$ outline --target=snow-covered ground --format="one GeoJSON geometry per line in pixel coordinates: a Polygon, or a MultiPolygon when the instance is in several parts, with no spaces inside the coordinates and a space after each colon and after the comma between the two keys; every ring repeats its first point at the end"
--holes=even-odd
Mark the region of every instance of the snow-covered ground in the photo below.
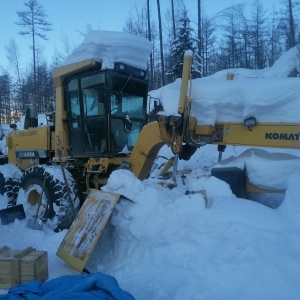
{"type": "MultiPolygon", "coordinates": [[[[105,190],[122,194],[135,201],[122,200],[117,205],[109,224],[95,249],[86,268],[91,271],[99,271],[113,276],[118,280],[120,287],[129,292],[137,299],[291,299],[297,299],[300,293],[298,279],[300,275],[300,209],[299,188],[300,171],[288,177],[286,194],[281,197],[270,197],[275,201],[279,201],[280,207],[274,209],[250,200],[236,198],[226,183],[210,176],[210,168],[217,164],[218,156],[216,146],[209,145],[199,149],[189,162],[180,161],[179,169],[184,171],[184,178],[178,177],[178,187],[171,190],[157,184],[157,177],[152,177],[142,182],[137,179],[128,171],[116,171],[110,178],[105,190]],[[202,193],[186,195],[186,191],[198,191],[205,190],[208,198],[207,207],[202,193]]],[[[17,220],[12,224],[0,226],[0,247],[5,245],[15,249],[23,249],[31,245],[39,250],[48,251],[49,265],[49,280],[65,274],[78,274],[55,254],[67,230],[55,233],[45,228],[43,232],[27,228],[27,220],[17,220]]],[[[259,170],[265,170],[270,180],[278,178],[277,169],[260,157],[258,161],[259,170]]],[[[237,157],[241,160],[240,147],[229,147],[224,158],[237,157]]],[[[170,155],[169,149],[164,148],[160,154],[164,156],[170,155]]]]}
{"type": "MultiPolygon", "coordinates": [[[[179,161],[177,182],[178,186],[172,189],[157,183],[162,181],[158,175],[160,166],[171,153],[167,147],[162,148],[150,177],[142,182],[136,178],[129,171],[121,170],[114,172],[103,190],[122,194],[133,201],[121,200],[118,204],[86,267],[92,272],[99,271],[114,276],[118,281],[120,287],[132,294],[136,299],[147,300],[170,299],[209,300],[224,299],[255,300],[298,299],[300,294],[299,278],[300,274],[300,168],[300,156],[297,150],[273,149],[256,149],[228,146],[224,154],[222,163],[218,164],[218,154],[216,145],[208,145],[199,149],[189,161],[179,161]],[[262,187],[287,190],[282,194],[252,196],[259,202],[237,198],[232,192],[228,184],[210,175],[211,168],[221,164],[231,166],[246,167],[250,181],[262,187]],[[195,191],[206,191],[206,197],[201,193],[191,193],[195,191]],[[258,202],[269,204],[277,205],[264,205],[258,202]]],[[[42,232],[27,228],[27,220],[17,220],[12,224],[0,226],[0,247],[5,245],[15,249],[22,249],[29,246],[48,251],[49,267],[49,279],[77,272],[56,256],[56,252],[67,231],[56,233],[46,228],[42,232]]],[[[266,98],[260,98],[251,87],[253,79],[247,79],[241,76],[230,82],[238,88],[239,84],[251,92],[253,102],[267,107],[269,103],[266,99],[278,99],[271,84],[265,92],[266,98]]],[[[165,106],[168,98],[177,105],[179,84],[175,83],[153,92],[153,96],[160,96],[165,106]]],[[[227,100],[225,107],[233,116],[245,117],[241,106],[227,100]]],[[[225,85],[222,77],[210,78],[193,81],[193,90],[200,89],[198,83],[206,81],[214,81],[215,90],[225,85]]],[[[285,120],[290,120],[289,116],[294,114],[292,107],[287,105],[286,98],[283,102],[285,120]]],[[[293,95],[299,94],[299,83],[281,93],[293,95]]],[[[222,97],[228,99],[236,92],[223,88],[222,97]]],[[[247,70],[247,77],[258,77],[256,71],[247,70]]],[[[268,79],[262,77],[254,80],[263,82],[272,78],[270,67],[268,79]]],[[[300,82],[298,78],[282,78],[282,81],[300,82]]],[[[218,121],[219,109],[209,122],[218,121]]],[[[286,67],[293,58],[286,56],[286,67]]],[[[273,107],[276,112],[277,107],[269,106],[269,112],[271,116],[273,107]]],[[[5,206],[5,199],[0,198],[0,205],[5,206]]],[[[298,100],[293,105],[300,106],[298,100]]],[[[234,72],[241,74],[241,69],[234,72]]],[[[8,291],[0,290],[2,294],[8,291]]],[[[281,79],[276,78],[278,84],[281,79]]]]}

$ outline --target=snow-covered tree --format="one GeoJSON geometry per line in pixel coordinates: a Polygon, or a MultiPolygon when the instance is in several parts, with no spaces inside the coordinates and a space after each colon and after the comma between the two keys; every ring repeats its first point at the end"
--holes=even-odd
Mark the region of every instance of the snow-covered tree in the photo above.
{"type": "Polygon", "coordinates": [[[202,76],[201,60],[198,54],[197,47],[198,39],[194,36],[194,31],[191,27],[190,20],[186,8],[183,8],[182,16],[179,21],[176,32],[176,37],[173,41],[171,51],[171,64],[170,62],[171,67],[167,74],[169,76],[174,80],[181,77],[182,73],[183,61],[183,57],[186,50],[192,50],[194,54],[192,68],[192,78],[198,78],[202,76]]]}

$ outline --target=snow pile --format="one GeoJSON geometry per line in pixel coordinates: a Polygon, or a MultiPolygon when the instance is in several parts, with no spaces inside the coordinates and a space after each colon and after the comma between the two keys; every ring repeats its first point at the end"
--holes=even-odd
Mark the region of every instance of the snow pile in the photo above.
{"type": "MultiPolygon", "coordinates": [[[[1,166],[1,174],[2,174],[4,179],[7,180],[10,178],[15,178],[20,179],[23,173],[21,172],[19,168],[14,165],[14,164],[9,163],[1,166]]],[[[1,204],[0,202],[0,206],[1,208],[1,204]]]]}
{"type": "Polygon", "coordinates": [[[1,156],[1,151],[4,155],[6,152],[6,137],[8,133],[12,131],[9,124],[0,124],[0,154],[1,156]]]}
{"type": "MultiPolygon", "coordinates": [[[[299,123],[300,107],[300,97],[299,90],[300,78],[281,78],[230,80],[218,81],[220,80],[211,80],[204,78],[193,80],[191,97],[193,101],[192,104],[191,115],[197,118],[198,124],[213,125],[217,122],[242,122],[246,118],[254,116],[258,122],[265,123],[299,123]]],[[[178,104],[181,81],[180,79],[173,83],[154,91],[149,92],[151,96],[160,99],[165,111],[169,114],[178,114],[178,104]]]]}
{"type": "MultiPolygon", "coordinates": [[[[300,264],[296,261],[300,256],[293,250],[300,240],[298,232],[300,223],[295,217],[292,209],[284,211],[283,209],[274,210],[251,201],[237,199],[232,193],[228,185],[214,177],[203,177],[203,164],[196,164],[194,159],[194,168],[191,174],[186,175],[184,186],[181,182],[175,191],[157,185],[151,178],[141,182],[125,171],[119,171],[112,174],[105,189],[129,196],[135,203],[124,201],[119,203],[113,217],[109,235],[114,236],[114,241],[105,245],[99,245],[88,266],[97,265],[93,270],[104,271],[114,275],[122,286],[138,299],[278,299],[285,297],[294,298],[300,291],[296,277],[300,274],[300,264]],[[205,189],[211,205],[206,209],[204,198],[201,194],[185,195],[186,187],[197,184],[199,190],[205,189]],[[120,178],[128,185],[119,183],[120,178]],[[122,261],[115,259],[122,256],[122,261]],[[292,251],[289,255],[286,251],[292,251]]],[[[292,193],[299,193],[299,189],[290,182],[289,191],[285,199],[286,205],[295,202],[288,196],[292,193]]],[[[201,158],[201,152],[196,157],[201,158]]]]}
{"type": "MultiPolygon", "coordinates": [[[[300,222],[300,196],[299,198],[300,190],[299,184],[300,176],[300,172],[291,175],[288,180],[288,187],[286,193],[285,200],[282,205],[281,210],[285,210],[285,211],[289,216],[289,217],[295,224],[299,224],[300,222]]],[[[295,249],[299,250],[298,248],[295,249]]]]}
{"type": "MultiPolygon", "coordinates": [[[[300,292],[298,280],[300,273],[299,237],[300,221],[299,183],[300,173],[292,175],[288,181],[287,191],[282,205],[276,210],[249,200],[235,198],[227,184],[214,177],[208,176],[210,169],[216,165],[217,154],[215,147],[211,145],[198,150],[192,160],[187,162],[180,161],[179,170],[189,170],[193,166],[191,172],[185,174],[185,179],[178,175],[178,188],[172,189],[157,184],[157,178],[153,177],[141,182],[128,171],[122,170],[113,173],[104,189],[123,194],[133,200],[121,200],[117,205],[111,219],[93,253],[87,267],[91,272],[100,271],[115,277],[122,289],[131,293],[137,300],[164,299],[203,299],[208,300],[223,299],[297,299],[300,292]],[[200,193],[186,195],[186,189],[206,190],[209,206],[205,206],[204,196],[200,193]]],[[[22,249],[29,246],[48,251],[49,261],[49,280],[65,274],[78,274],[55,255],[58,248],[67,230],[55,234],[51,230],[35,231],[26,227],[26,220],[16,221],[12,225],[0,226],[1,246],[6,245],[15,249],[22,249]]],[[[231,148],[227,154],[228,158],[234,155],[237,149],[231,148]]],[[[168,155],[168,149],[163,148],[162,155],[168,155]]],[[[236,155],[237,159],[244,155],[236,155]]]]}
{"type": "Polygon", "coordinates": [[[285,78],[289,76],[292,72],[296,70],[300,73],[300,49],[298,45],[294,47],[289,49],[287,52],[283,53],[281,57],[270,67],[263,69],[258,69],[254,70],[242,68],[225,69],[217,72],[205,78],[209,79],[224,80],[227,78],[227,74],[233,74],[235,79],[239,79],[262,78],[285,78]]]}
{"type": "MultiPolygon", "coordinates": [[[[261,70],[239,69],[224,70],[204,78],[192,80],[192,87],[190,96],[193,100],[192,104],[191,115],[197,118],[198,124],[209,125],[213,125],[217,122],[243,122],[244,119],[250,117],[256,117],[257,121],[263,123],[299,123],[300,107],[300,99],[299,88],[300,78],[285,78],[292,70],[296,69],[300,71],[299,62],[300,60],[298,48],[294,47],[284,54],[272,67],[261,70]],[[234,80],[225,80],[228,73],[234,74],[234,80]]],[[[166,114],[177,114],[181,82],[181,78],[174,82],[159,89],[150,92],[150,97],[159,98],[166,114]]],[[[153,109],[153,102],[151,105],[150,110],[153,109]]]]}
{"type": "Polygon", "coordinates": [[[85,38],[81,45],[77,48],[74,51],[64,62],[62,66],[89,59],[93,59],[102,63],[102,69],[107,68],[114,69],[114,62],[120,62],[145,70],[147,69],[147,62],[152,49],[152,45],[150,41],[142,37],[125,32],[104,31],[96,30],[91,30],[85,38]]]}
{"type": "Polygon", "coordinates": [[[271,153],[266,151],[266,150],[254,148],[250,148],[237,157],[233,156],[223,160],[215,166],[216,168],[229,167],[236,167],[246,171],[249,181],[260,188],[274,190],[285,190],[288,184],[287,182],[290,175],[299,172],[300,168],[300,157],[286,153],[271,153]]]}
{"type": "Polygon", "coordinates": [[[291,48],[286,52],[276,61],[275,62],[272,67],[263,69],[261,73],[261,77],[272,77],[279,78],[288,77],[292,72],[296,70],[299,76],[300,70],[300,50],[299,45],[296,46],[292,48],[291,48]]]}

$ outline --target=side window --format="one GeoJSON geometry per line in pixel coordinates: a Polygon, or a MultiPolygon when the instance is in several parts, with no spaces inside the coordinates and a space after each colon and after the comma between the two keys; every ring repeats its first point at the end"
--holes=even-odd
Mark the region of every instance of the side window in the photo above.
{"type": "Polygon", "coordinates": [[[104,94],[103,92],[105,80],[105,75],[103,74],[99,74],[93,76],[87,77],[82,79],[81,84],[82,88],[82,92],[84,112],[85,116],[105,115],[105,109],[104,94]]]}

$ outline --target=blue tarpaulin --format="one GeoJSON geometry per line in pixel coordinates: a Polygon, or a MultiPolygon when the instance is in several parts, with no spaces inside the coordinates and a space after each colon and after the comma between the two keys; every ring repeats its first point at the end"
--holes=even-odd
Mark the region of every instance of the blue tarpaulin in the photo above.
{"type": "Polygon", "coordinates": [[[120,288],[118,283],[115,278],[105,274],[98,272],[97,273],[91,274],[69,275],[56,278],[43,283],[39,281],[33,281],[12,287],[6,295],[0,295],[0,300],[34,300],[38,299],[47,300],[59,300],[70,299],[74,300],[78,299],[85,300],[103,299],[108,300],[134,300],[134,297],[120,288]]]}

